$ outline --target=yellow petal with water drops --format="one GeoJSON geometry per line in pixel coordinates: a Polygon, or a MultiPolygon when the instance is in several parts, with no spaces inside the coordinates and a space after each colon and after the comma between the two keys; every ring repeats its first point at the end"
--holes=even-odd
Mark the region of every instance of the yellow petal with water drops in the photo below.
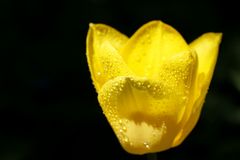
{"type": "Polygon", "coordinates": [[[135,154],[141,154],[162,151],[172,147],[173,140],[182,127],[178,124],[182,117],[184,112],[189,101],[189,98],[192,92],[192,83],[195,79],[194,74],[196,67],[196,54],[189,51],[187,52],[183,52],[168,58],[165,63],[162,64],[161,79],[149,79],[145,77],[125,76],[120,76],[106,82],[100,90],[98,98],[102,109],[124,149],[129,152],[135,154]]]}
{"type": "Polygon", "coordinates": [[[218,53],[218,49],[221,39],[221,34],[217,33],[207,33],[188,45],[179,33],[172,27],[160,21],[153,21],[146,24],[142,27],[129,39],[111,27],[101,24],[91,25],[87,37],[87,58],[93,82],[98,93],[98,97],[101,107],[123,148],[127,151],[134,154],[141,154],[162,151],[180,144],[192,130],[198,120],[213,73],[218,53]]]}
{"type": "Polygon", "coordinates": [[[160,21],[152,21],[142,26],[133,36],[132,36],[124,47],[121,51],[123,58],[131,70],[139,76],[146,76],[150,78],[159,78],[159,72],[161,69],[160,65],[166,59],[175,54],[185,51],[190,50],[187,44],[180,34],[176,30],[170,26],[160,21]]]}
{"type": "Polygon", "coordinates": [[[222,34],[220,33],[206,33],[201,36],[190,44],[191,48],[196,51],[198,58],[198,68],[196,80],[194,87],[194,97],[192,103],[189,104],[188,110],[185,121],[183,123],[183,128],[175,140],[173,146],[179,145],[187,136],[191,131],[196,124],[199,118],[202,107],[207,93],[207,91],[211,81],[215,66],[218,55],[219,46],[221,41],[222,34]]]}
{"type": "Polygon", "coordinates": [[[124,35],[109,26],[102,24],[90,24],[90,25],[87,37],[87,44],[86,48],[87,52],[87,58],[89,67],[94,85],[97,91],[98,92],[102,85],[108,80],[121,75],[128,75],[129,71],[128,68],[122,58],[119,54],[119,50],[125,45],[128,40],[128,38],[124,35]]]}

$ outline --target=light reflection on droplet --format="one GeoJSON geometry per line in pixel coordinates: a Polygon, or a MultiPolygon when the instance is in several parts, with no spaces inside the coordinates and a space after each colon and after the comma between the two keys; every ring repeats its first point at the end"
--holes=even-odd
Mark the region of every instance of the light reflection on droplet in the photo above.
{"type": "Polygon", "coordinates": [[[146,148],[149,149],[150,149],[150,147],[148,143],[149,142],[145,142],[143,143],[146,148]]]}
{"type": "Polygon", "coordinates": [[[130,142],[129,141],[128,137],[124,137],[124,142],[126,143],[130,142]]]}

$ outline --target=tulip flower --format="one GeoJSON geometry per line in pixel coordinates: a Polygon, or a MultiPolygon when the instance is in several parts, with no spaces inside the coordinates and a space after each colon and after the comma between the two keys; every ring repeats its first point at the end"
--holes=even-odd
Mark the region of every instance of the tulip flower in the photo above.
{"type": "Polygon", "coordinates": [[[172,27],[160,21],[152,21],[144,25],[129,38],[123,34],[111,27],[103,24],[90,24],[87,39],[87,59],[93,83],[98,94],[98,100],[103,111],[122,147],[128,152],[134,154],[142,154],[162,151],[180,145],[197,123],[210,83],[214,70],[218,54],[218,50],[222,34],[220,33],[206,33],[188,45],[181,35],[172,27]]]}

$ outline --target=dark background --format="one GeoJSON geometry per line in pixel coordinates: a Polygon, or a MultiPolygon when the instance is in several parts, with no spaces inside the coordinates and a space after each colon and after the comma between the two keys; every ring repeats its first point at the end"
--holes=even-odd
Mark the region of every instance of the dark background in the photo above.
{"type": "Polygon", "coordinates": [[[184,160],[221,159],[236,160],[240,158],[240,57],[239,7],[236,2],[227,1],[223,2],[206,0],[195,1],[191,0],[176,1],[168,0],[118,0],[114,1],[106,0],[80,0],[76,1],[68,0],[63,1],[21,0],[17,1],[1,0],[0,5],[1,30],[0,41],[1,50],[0,55],[0,160],[55,160],[62,159],[69,160],[92,159],[96,156],[100,159],[116,159],[121,160],[146,159],[146,156],[136,156],[128,154],[122,149],[105,118],[97,101],[97,95],[93,87],[87,65],[85,53],[85,41],[89,22],[104,23],[112,26],[129,36],[133,34],[140,26],[151,20],[159,19],[173,26],[190,42],[205,32],[223,32],[223,39],[214,75],[199,122],[191,134],[180,146],[157,154],[160,160],[184,160]]]}

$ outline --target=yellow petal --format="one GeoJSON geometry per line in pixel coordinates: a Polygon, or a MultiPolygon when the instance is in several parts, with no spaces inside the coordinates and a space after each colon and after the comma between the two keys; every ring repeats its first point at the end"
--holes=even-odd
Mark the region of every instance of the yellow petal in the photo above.
{"type": "Polygon", "coordinates": [[[124,35],[109,26],[102,24],[90,24],[90,26],[87,37],[87,59],[93,82],[97,91],[99,91],[99,90],[104,83],[108,80],[113,78],[117,76],[128,74],[128,68],[119,54],[119,51],[126,42],[127,42],[128,38],[124,35]]]}
{"type": "Polygon", "coordinates": [[[180,132],[179,134],[176,138],[174,143],[173,146],[179,145],[187,136],[191,131],[196,124],[199,118],[200,113],[207,93],[207,91],[211,81],[215,66],[218,55],[219,46],[221,41],[222,34],[220,33],[207,33],[201,36],[190,44],[190,47],[196,51],[198,56],[198,67],[197,76],[194,88],[194,97],[193,102],[189,104],[188,111],[186,117],[186,118],[183,123],[183,128],[180,132]]]}
{"type": "Polygon", "coordinates": [[[198,68],[198,73],[199,75],[203,73],[204,75],[204,81],[207,81],[204,83],[210,83],[215,66],[218,55],[219,45],[221,41],[222,34],[220,33],[206,33],[201,36],[190,44],[190,47],[195,50],[198,56],[199,63],[198,68]]]}
{"type": "Polygon", "coordinates": [[[194,70],[196,67],[196,60],[193,52],[185,52],[169,58],[167,62],[163,64],[161,72],[162,78],[157,80],[153,79],[143,78],[131,76],[132,77],[117,77],[105,83],[99,93],[98,99],[103,110],[107,118],[118,138],[121,144],[126,151],[136,154],[141,154],[165,150],[171,147],[176,134],[180,131],[181,127],[178,123],[181,119],[189,100],[189,98],[192,92],[191,84],[194,78],[194,70]]]}
{"type": "Polygon", "coordinates": [[[121,51],[123,58],[131,70],[139,76],[147,76],[151,78],[159,78],[158,74],[161,69],[160,66],[166,59],[175,54],[189,50],[188,46],[182,37],[175,29],[168,25],[160,21],[152,21],[142,26],[133,36],[132,36],[124,47],[121,51]]]}

